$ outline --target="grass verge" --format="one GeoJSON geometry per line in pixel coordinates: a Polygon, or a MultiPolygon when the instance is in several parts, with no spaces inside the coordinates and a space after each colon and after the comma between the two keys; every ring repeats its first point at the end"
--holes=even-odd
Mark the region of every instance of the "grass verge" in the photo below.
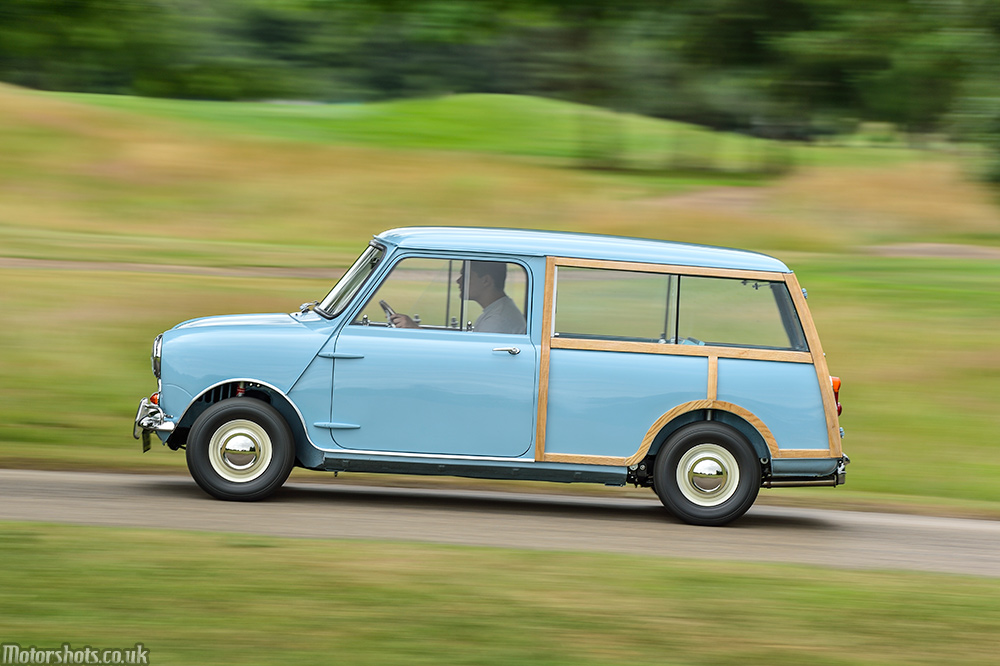
{"type": "Polygon", "coordinates": [[[129,647],[141,641],[155,664],[275,664],[294,659],[297,663],[392,664],[733,664],[995,664],[995,628],[1000,622],[1000,581],[947,575],[847,571],[805,567],[733,564],[599,554],[552,553],[423,545],[286,539],[252,536],[6,523],[0,530],[0,620],[4,641],[43,647],[74,646],[129,647]]]}

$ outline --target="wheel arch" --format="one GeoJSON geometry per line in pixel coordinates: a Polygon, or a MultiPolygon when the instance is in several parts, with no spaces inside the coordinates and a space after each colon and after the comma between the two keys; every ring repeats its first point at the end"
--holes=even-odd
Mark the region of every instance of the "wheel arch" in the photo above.
{"type": "Polygon", "coordinates": [[[246,399],[256,399],[267,403],[276,409],[285,421],[291,431],[296,453],[296,465],[313,468],[322,464],[322,454],[313,446],[306,433],[303,417],[297,408],[283,391],[268,383],[257,380],[240,378],[224,380],[206,388],[189,403],[182,417],[178,420],[175,432],[167,444],[176,449],[186,444],[187,435],[196,420],[206,409],[223,400],[241,395],[246,399]],[[241,387],[245,392],[239,394],[241,387]]]}
{"type": "Polygon", "coordinates": [[[763,465],[769,463],[774,456],[778,447],[773,435],[768,427],[750,411],[731,403],[705,400],[691,402],[680,405],[661,416],[648,430],[640,450],[642,460],[654,459],[664,443],[677,431],[691,424],[708,421],[715,421],[731,427],[739,433],[750,443],[763,465]]]}

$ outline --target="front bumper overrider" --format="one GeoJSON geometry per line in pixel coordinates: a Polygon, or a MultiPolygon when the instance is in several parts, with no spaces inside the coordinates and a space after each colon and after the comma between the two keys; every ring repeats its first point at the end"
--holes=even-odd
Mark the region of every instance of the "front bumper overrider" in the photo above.
{"type": "Polygon", "coordinates": [[[159,406],[155,404],[148,398],[141,398],[135,418],[133,429],[133,438],[142,440],[142,447],[144,452],[150,450],[150,433],[157,432],[170,434],[174,430],[176,425],[159,406]]]}

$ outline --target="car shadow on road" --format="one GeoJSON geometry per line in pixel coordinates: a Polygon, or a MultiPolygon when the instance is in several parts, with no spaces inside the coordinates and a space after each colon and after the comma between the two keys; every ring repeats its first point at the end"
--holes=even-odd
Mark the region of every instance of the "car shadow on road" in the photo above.
{"type": "Polygon", "coordinates": [[[583,515],[589,517],[620,518],[624,516],[646,515],[662,518],[665,512],[659,501],[545,494],[508,493],[501,491],[487,491],[366,486],[342,486],[297,484],[284,487],[271,501],[281,503],[312,503],[333,501],[339,504],[408,508],[478,513],[583,515]]]}
{"type": "MultiPolygon", "coordinates": [[[[380,486],[293,483],[288,484],[264,502],[271,505],[307,505],[318,509],[326,505],[384,508],[404,507],[408,509],[485,514],[554,516],[569,518],[599,519],[645,523],[684,525],[653,496],[648,499],[629,497],[566,495],[555,493],[524,493],[490,490],[423,488],[380,486]]],[[[725,529],[751,529],[832,530],[836,527],[814,511],[763,506],[756,506],[741,518],[728,525],[725,529]]],[[[218,502],[205,493],[190,478],[178,477],[142,483],[143,492],[160,496],[218,502]]]]}
{"type": "MultiPolygon", "coordinates": [[[[270,501],[278,503],[307,503],[312,504],[334,502],[340,505],[358,505],[384,507],[404,506],[411,509],[461,512],[465,513],[539,515],[628,521],[632,522],[685,524],[674,516],[654,497],[642,500],[631,497],[603,497],[538,493],[516,493],[451,489],[405,488],[396,487],[317,484],[293,484],[285,487],[270,501]]],[[[758,507],[728,526],[729,530],[750,528],[831,530],[834,525],[821,517],[802,510],[788,510],[771,507],[758,507]]]]}
{"type": "Polygon", "coordinates": [[[732,525],[744,528],[757,528],[799,530],[812,530],[833,531],[838,528],[831,522],[818,515],[792,515],[786,512],[778,513],[762,513],[753,509],[732,525]]]}

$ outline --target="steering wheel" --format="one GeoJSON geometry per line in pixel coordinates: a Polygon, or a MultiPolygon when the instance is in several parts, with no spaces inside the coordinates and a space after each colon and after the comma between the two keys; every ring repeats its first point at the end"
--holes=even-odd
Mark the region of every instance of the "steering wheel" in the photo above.
{"type": "Polygon", "coordinates": [[[396,313],[390,305],[384,300],[380,300],[379,304],[382,308],[385,314],[388,326],[391,327],[395,327],[395,325],[392,321],[392,318],[396,313]]]}

